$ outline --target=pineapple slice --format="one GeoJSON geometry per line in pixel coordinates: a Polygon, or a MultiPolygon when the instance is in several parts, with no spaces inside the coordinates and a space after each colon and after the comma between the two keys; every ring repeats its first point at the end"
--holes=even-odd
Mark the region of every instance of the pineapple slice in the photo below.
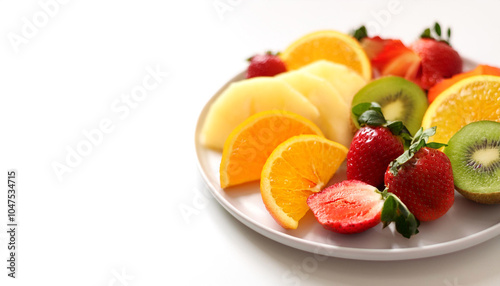
{"type": "Polygon", "coordinates": [[[366,80],[357,73],[348,67],[344,65],[324,60],[319,60],[303,67],[299,69],[321,77],[331,84],[334,88],[338,90],[350,110],[352,100],[354,96],[363,86],[367,84],[366,80]]]}
{"type": "Polygon", "coordinates": [[[349,105],[345,103],[339,93],[332,85],[322,78],[299,69],[300,70],[291,71],[277,75],[276,77],[285,81],[307,98],[318,110],[320,114],[318,125],[327,138],[348,147],[352,139],[352,133],[350,125],[350,119],[349,105]]]}
{"type": "Polygon", "coordinates": [[[250,116],[258,112],[269,110],[286,110],[301,115],[317,124],[320,115],[318,109],[305,97],[293,88],[283,80],[273,77],[257,77],[232,83],[212,104],[207,114],[200,136],[201,142],[204,146],[218,150],[222,150],[226,139],[234,128],[250,116]]]}

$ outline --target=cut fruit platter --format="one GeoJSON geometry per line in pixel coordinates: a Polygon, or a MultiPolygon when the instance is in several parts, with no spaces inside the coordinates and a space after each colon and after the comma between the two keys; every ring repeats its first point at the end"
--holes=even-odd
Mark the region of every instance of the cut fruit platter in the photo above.
{"type": "Polygon", "coordinates": [[[401,260],[435,256],[468,248],[500,234],[500,101],[500,69],[464,60],[450,45],[450,29],[442,38],[440,25],[436,23],[432,29],[426,29],[419,39],[408,47],[398,40],[369,37],[363,27],[355,31],[352,36],[334,31],[313,32],[300,38],[279,54],[268,53],[251,57],[248,69],[227,82],[211,99],[200,114],[195,136],[196,151],[201,174],[217,201],[237,219],[260,234],[286,245],[321,255],[364,260],[401,260]]]}

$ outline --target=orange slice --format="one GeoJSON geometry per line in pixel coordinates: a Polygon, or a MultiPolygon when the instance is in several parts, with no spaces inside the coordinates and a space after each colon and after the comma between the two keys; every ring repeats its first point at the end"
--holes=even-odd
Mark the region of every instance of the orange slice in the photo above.
{"type": "Polygon", "coordinates": [[[422,125],[424,129],[435,126],[437,126],[436,134],[428,140],[443,143],[447,143],[456,132],[469,123],[482,120],[487,120],[500,122],[500,76],[478,75],[462,79],[445,90],[437,97],[428,108],[423,118],[422,125]]]}
{"type": "Polygon", "coordinates": [[[329,30],[324,30],[311,33],[300,38],[294,42],[281,53],[280,57],[286,63],[288,70],[294,70],[318,60],[326,60],[345,65],[355,71],[368,81],[372,78],[372,72],[371,63],[362,47],[356,39],[346,34],[340,32],[329,30]]]}
{"type": "Polygon", "coordinates": [[[306,201],[309,195],[322,190],[330,180],[346,157],[348,149],[340,144],[316,135],[300,135],[288,139],[277,147],[268,158],[262,170],[260,186],[263,201],[267,209],[275,220],[283,227],[287,229],[297,229],[299,221],[309,209],[306,201]]]}
{"type": "Polygon", "coordinates": [[[221,187],[224,188],[235,185],[260,179],[262,168],[272,151],[281,143],[293,136],[304,134],[314,134],[323,136],[321,130],[313,123],[307,119],[297,114],[290,112],[278,110],[271,110],[258,113],[250,117],[236,127],[229,135],[224,145],[220,167],[220,177],[221,187]]]}

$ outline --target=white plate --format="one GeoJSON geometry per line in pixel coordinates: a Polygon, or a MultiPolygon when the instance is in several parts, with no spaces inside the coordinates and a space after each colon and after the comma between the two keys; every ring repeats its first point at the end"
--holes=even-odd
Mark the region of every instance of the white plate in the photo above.
{"type": "MultiPolygon", "coordinates": [[[[467,200],[456,192],[455,203],[445,216],[431,222],[423,222],[419,228],[420,233],[410,239],[406,239],[400,235],[391,227],[384,229],[379,225],[363,233],[352,235],[339,234],[323,229],[310,212],[301,220],[297,230],[285,230],[278,225],[266,210],[261,198],[258,182],[232,188],[226,192],[220,188],[219,173],[219,166],[221,158],[221,153],[205,148],[200,144],[199,137],[209,106],[226,86],[231,82],[243,79],[243,73],[236,76],[217,92],[206,105],[200,115],[196,130],[195,143],[200,171],[211,192],[220,204],[237,219],[255,231],[269,238],[286,245],[312,253],[336,257],[364,260],[403,260],[435,256],[453,252],[473,246],[492,238],[500,234],[500,205],[480,205],[467,200]]],[[[334,183],[345,179],[345,162],[333,178],[334,183]]],[[[476,65],[469,61],[465,61],[465,70],[476,65]]]]}

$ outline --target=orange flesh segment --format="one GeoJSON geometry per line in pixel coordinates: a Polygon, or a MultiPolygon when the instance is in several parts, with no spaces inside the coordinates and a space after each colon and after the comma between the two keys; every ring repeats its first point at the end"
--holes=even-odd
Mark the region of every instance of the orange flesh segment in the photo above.
{"type": "Polygon", "coordinates": [[[261,184],[261,192],[265,206],[276,221],[285,228],[294,229],[298,227],[298,222],[308,211],[307,199],[310,194],[321,191],[327,184],[347,155],[347,148],[340,144],[314,135],[299,135],[291,138],[278,146],[268,159],[262,171],[261,184]]]}
{"type": "Polygon", "coordinates": [[[241,124],[231,133],[226,142],[223,151],[220,168],[221,187],[224,188],[260,179],[262,168],[272,151],[281,143],[293,136],[304,134],[314,134],[324,136],[316,125],[302,116],[289,112],[276,110],[261,112],[252,116],[241,124]]]}

